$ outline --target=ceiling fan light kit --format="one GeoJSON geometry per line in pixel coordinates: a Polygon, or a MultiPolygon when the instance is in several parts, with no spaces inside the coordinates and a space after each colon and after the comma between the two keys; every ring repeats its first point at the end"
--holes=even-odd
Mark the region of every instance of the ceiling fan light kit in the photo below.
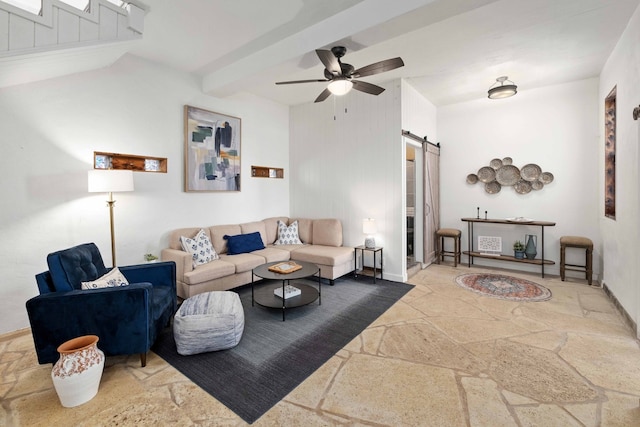
{"type": "Polygon", "coordinates": [[[319,82],[329,82],[326,88],[319,95],[314,102],[322,102],[332,94],[339,96],[343,95],[354,89],[369,94],[378,95],[386,89],[379,86],[356,79],[377,74],[395,69],[404,66],[403,60],[399,57],[377,62],[358,69],[347,63],[342,63],[340,59],[346,54],[346,48],[341,46],[336,46],[329,50],[317,49],[316,54],[325,67],[324,74],[325,79],[319,79],[276,82],[277,85],[319,82]]]}
{"type": "Polygon", "coordinates": [[[499,99],[511,97],[517,93],[517,86],[512,81],[508,80],[508,76],[501,76],[496,79],[496,83],[488,90],[488,99],[499,99]],[[511,84],[505,84],[505,82],[509,82],[511,84]]]}
{"type": "Polygon", "coordinates": [[[353,88],[353,84],[350,80],[344,79],[337,79],[330,82],[327,87],[333,95],[340,96],[344,95],[349,92],[353,88]]]}

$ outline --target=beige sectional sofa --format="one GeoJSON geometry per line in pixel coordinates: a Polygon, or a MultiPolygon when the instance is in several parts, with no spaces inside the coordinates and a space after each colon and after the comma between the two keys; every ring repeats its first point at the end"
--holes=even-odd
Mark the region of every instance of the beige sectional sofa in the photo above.
{"type": "Polygon", "coordinates": [[[329,280],[333,285],[333,280],[353,270],[354,248],[343,246],[342,223],[337,219],[316,219],[273,217],[260,221],[231,225],[218,225],[207,227],[195,227],[178,229],[171,232],[169,239],[169,248],[163,249],[161,255],[162,261],[175,261],[177,268],[177,295],[185,299],[197,294],[210,291],[223,291],[250,283],[252,279],[252,269],[264,263],[290,260],[312,262],[320,267],[321,277],[329,280]],[[184,236],[190,238],[196,235],[201,229],[205,231],[220,259],[193,268],[190,254],[182,250],[180,238],[184,236]],[[266,248],[252,252],[231,255],[227,254],[227,242],[224,235],[250,234],[258,231],[266,248]],[[303,245],[273,245],[277,238],[277,223],[278,219],[288,225],[298,220],[298,233],[303,245]]]}

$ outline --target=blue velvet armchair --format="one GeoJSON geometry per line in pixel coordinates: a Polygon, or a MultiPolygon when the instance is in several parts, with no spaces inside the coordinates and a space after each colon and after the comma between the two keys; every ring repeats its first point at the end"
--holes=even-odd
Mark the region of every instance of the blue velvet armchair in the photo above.
{"type": "Polygon", "coordinates": [[[141,366],[146,366],[146,355],[162,328],[168,325],[177,308],[176,283],[176,267],[174,262],[164,262],[118,267],[130,284],[126,286],[81,290],[81,282],[92,281],[106,274],[110,270],[105,268],[100,252],[94,243],[88,243],[49,254],[47,260],[49,271],[35,275],[40,294],[27,301],[26,305],[39,364],[55,363],[59,356],[56,348],[65,341],[83,335],[93,334],[99,337],[98,347],[108,356],[113,355],[140,354],[141,366]]]}

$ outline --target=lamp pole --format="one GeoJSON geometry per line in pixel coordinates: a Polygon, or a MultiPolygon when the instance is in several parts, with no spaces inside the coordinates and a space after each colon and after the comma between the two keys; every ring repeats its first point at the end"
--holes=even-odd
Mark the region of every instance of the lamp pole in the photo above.
{"type": "Polygon", "coordinates": [[[111,245],[112,263],[112,267],[116,267],[115,239],[114,226],[114,208],[115,200],[113,200],[113,193],[109,191],[109,198],[107,202],[109,208],[110,220],[110,229],[111,245]]]}
{"type": "Polygon", "coordinates": [[[107,169],[105,170],[95,169],[88,172],[88,192],[104,192],[108,193],[107,207],[109,207],[110,227],[112,266],[116,268],[116,259],[114,221],[114,207],[115,201],[113,198],[113,192],[134,191],[133,172],[130,170],[119,170],[107,169]]]}

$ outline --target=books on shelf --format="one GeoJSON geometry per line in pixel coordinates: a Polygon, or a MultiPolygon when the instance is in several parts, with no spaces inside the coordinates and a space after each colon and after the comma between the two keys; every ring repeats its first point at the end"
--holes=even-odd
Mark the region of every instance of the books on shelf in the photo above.
{"type": "Polygon", "coordinates": [[[284,298],[283,295],[283,287],[278,287],[274,289],[274,295],[280,298],[282,298],[287,299],[301,294],[301,290],[295,287],[290,285],[286,285],[284,288],[284,298]]]}

